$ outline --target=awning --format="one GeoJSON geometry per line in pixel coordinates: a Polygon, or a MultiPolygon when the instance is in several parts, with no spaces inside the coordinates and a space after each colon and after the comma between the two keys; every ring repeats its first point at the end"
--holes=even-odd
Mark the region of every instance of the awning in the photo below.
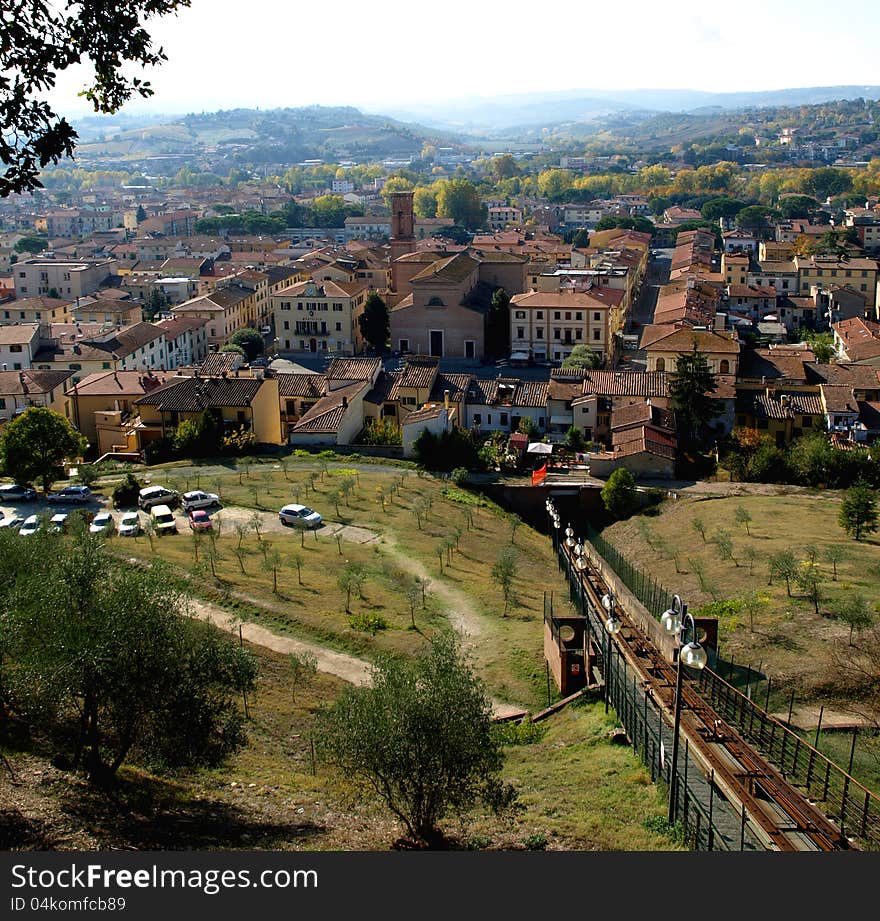
{"type": "Polygon", "coordinates": [[[573,416],[569,415],[551,415],[550,420],[549,419],[551,425],[571,425],[573,422],[573,416]]]}
{"type": "Polygon", "coordinates": [[[514,361],[527,361],[529,358],[529,353],[524,351],[516,351],[511,353],[509,360],[514,361]]]}
{"type": "Polygon", "coordinates": [[[553,449],[552,444],[542,442],[538,443],[530,443],[527,449],[527,453],[540,454],[551,454],[553,449]]]}

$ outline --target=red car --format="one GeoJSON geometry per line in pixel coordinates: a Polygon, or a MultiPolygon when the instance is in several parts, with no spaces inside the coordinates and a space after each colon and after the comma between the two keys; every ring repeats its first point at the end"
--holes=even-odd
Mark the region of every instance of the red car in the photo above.
{"type": "Polygon", "coordinates": [[[212,529],[212,520],[206,511],[202,509],[193,509],[187,512],[190,528],[195,531],[207,531],[212,529]]]}

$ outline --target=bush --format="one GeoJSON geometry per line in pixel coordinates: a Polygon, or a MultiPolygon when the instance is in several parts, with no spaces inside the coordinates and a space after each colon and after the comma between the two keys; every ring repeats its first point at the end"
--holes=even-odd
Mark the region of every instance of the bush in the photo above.
{"type": "Polygon", "coordinates": [[[364,444],[382,446],[402,444],[402,434],[400,426],[393,419],[380,419],[376,420],[370,420],[364,428],[359,441],[364,444]]]}
{"type": "Polygon", "coordinates": [[[527,838],[523,839],[522,843],[525,849],[535,851],[541,851],[545,850],[549,842],[546,836],[540,833],[536,833],[528,836],[527,838]]]}
{"type": "Polygon", "coordinates": [[[141,485],[139,481],[129,472],[121,483],[117,484],[112,493],[112,499],[114,507],[118,509],[126,507],[135,506],[137,502],[141,485]]]}
{"type": "Polygon", "coordinates": [[[173,436],[164,434],[161,438],[149,441],[145,444],[142,450],[144,461],[147,465],[153,465],[168,462],[174,458],[174,443],[173,436]]]}
{"type": "Polygon", "coordinates": [[[354,629],[374,635],[379,631],[387,629],[387,622],[381,615],[362,613],[356,613],[349,616],[349,625],[354,629]]]}
{"type": "Polygon", "coordinates": [[[611,474],[601,492],[603,502],[608,512],[616,519],[623,519],[632,514],[638,503],[635,480],[631,472],[625,468],[619,466],[611,474]]]}
{"type": "Polygon", "coordinates": [[[246,454],[256,445],[257,441],[255,433],[247,431],[243,426],[226,435],[222,438],[221,445],[221,450],[225,453],[240,455],[246,454]]]}
{"type": "Polygon", "coordinates": [[[428,469],[444,471],[450,471],[458,467],[464,467],[468,469],[482,469],[482,465],[473,436],[470,432],[459,428],[444,432],[438,436],[426,429],[419,435],[414,444],[415,457],[419,464],[428,469]]]}
{"type": "Polygon", "coordinates": [[[450,473],[450,478],[456,486],[460,486],[466,483],[469,477],[469,471],[463,467],[457,467],[450,473]]]}

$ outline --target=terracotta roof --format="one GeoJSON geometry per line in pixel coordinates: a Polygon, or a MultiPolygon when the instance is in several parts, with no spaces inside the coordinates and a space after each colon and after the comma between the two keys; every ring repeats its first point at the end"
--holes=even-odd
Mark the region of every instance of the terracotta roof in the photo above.
{"type": "Polygon", "coordinates": [[[49,393],[73,375],[74,371],[68,370],[42,370],[28,369],[19,371],[0,371],[0,394],[7,395],[21,395],[41,393],[49,393]]]}
{"type": "Polygon", "coordinates": [[[628,371],[591,370],[584,373],[583,394],[595,393],[601,396],[629,396],[654,397],[667,397],[669,393],[668,385],[669,373],[661,371],[648,372],[628,371]]]}
{"type": "Polygon", "coordinates": [[[445,391],[449,391],[450,402],[459,402],[466,394],[474,375],[463,373],[439,373],[433,384],[430,396],[430,401],[443,401],[445,391]]]}
{"type": "Polygon", "coordinates": [[[797,355],[784,352],[778,353],[768,349],[744,350],[741,358],[739,368],[739,379],[756,379],[802,381],[806,382],[806,376],[805,364],[814,360],[812,352],[797,355]]]}
{"type": "Polygon", "coordinates": [[[408,387],[423,388],[431,386],[439,370],[439,359],[431,356],[416,356],[406,360],[400,379],[399,387],[408,387]]]}
{"type": "Polygon", "coordinates": [[[403,426],[417,422],[424,421],[439,417],[445,409],[443,402],[438,403],[429,403],[417,410],[406,415],[402,421],[403,426]]]}
{"type": "Polygon", "coordinates": [[[324,374],[328,381],[333,380],[364,381],[368,380],[372,381],[382,367],[381,359],[377,358],[334,358],[324,374]]]}
{"type": "Polygon", "coordinates": [[[479,262],[463,251],[449,257],[433,262],[420,272],[413,276],[410,283],[415,283],[437,281],[453,283],[462,282],[477,270],[479,262]]]}
{"type": "Polygon", "coordinates": [[[673,352],[677,354],[689,352],[694,348],[695,343],[700,351],[711,353],[740,354],[740,346],[735,334],[727,334],[711,330],[681,329],[674,330],[662,329],[662,334],[658,334],[656,326],[646,326],[643,331],[641,348],[651,351],[673,352]]]}
{"type": "Polygon", "coordinates": [[[279,388],[279,397],[284,398],[296,397],[317,398],[324,395],[326,388],[326,380],[322,375],[313,373],[278,373],[276,376],[279,388]]]}
{"type": "Polygon", "coordinates": [[[824,384],[819,386],[826,411],[831,412],[858,412],[858,404],[854,397],[852,386],[824,384]]]}
{"type": "Polygon", "coordinates": [[[163,372],[158,373],[138,371],[103,371],[89,374],[75,385],[75,392],[82,396],[123,396],[137,394],[144,395],[165,384],[172,376],[163,372]]]}
{"type": "Polygon", "coordinates": [[[156,406],[159,410],[169,412],[199,412],[209,408],[249,406],[259,390],[266,382],[261,379],[238,377],[194,377],[175,378],[136,401],[136,405],[145,405],[156,406]]]}
{"type": "Polygon", "coordinates": [[[21,345],[28,344],[37,335],[39,324],[33,323],[27,323],[25,324],[0,326],[0,345],[21,345]]]}
{"type": "Polygon", "coordinates": [[[397,399],[397,393],[400,375],[399,373],[391,373],[382,371],[378,376],[374,385],[364,398],[365,402],[375,405],[380,405],[387,401],[397,399]]]}
{"type": "Polygon", "coordinates": [[[510,307],[533,309],[576,309],[589,310],[599,308],[606,309],[610,306],[615,306],[614,301],[620,302],[618,298],[611,298],[611,304],[601,292],[609,290],[597,287],[586,291],[536,292],[529,292],[516,295],[510,299],[510,307]]]}
{"type": "Polygon", "coordinates": [[[360,380],[328,392],[310,409],[299,420],[293,430],[296,433],[325,434],[336,434],[351,403],[351,399],[366,389],[369,385],[367,381],[360,380]]]}
{"type": "Polygon", "coordinates": [[[240,367],[244,361],[243,357],[237,352],[224,352],[219,351],[209,353],[199,367],[199,373],[205,377],[217,377],[234,372],[236,368],[240,367]]]}
{"type": "Polygon", "coordinates": [[[842,385],[855,390],[880,390],[880,369],[869,366],[842,362],[834,364],[821,364],[814,362],[805,363],[808,378],[816,382],[834,385],[842,385]]]}
{"type": "Polygon", "coordinates": [[[513,378],[497,378],[489,380],[473,379],[469,388],[467,398],[470,404],[527,407],[546,407],[549,388],[549,382],[537,382],[523,381],[513,378]]]}
{"type": "Polygon", "coordinates": [[[648,425],[643,425],[613,433],[612,438],[613,453],[617,457],[625,457],[645,453],[674,460],[676,452],[676,437],[669,433],[660,431],[648,425]]]}
{"type": "Polygon", "coordinates": [[[611,427],[612,431],[631,427],[635,425],[651,424],[658,428],[665,429],[671,432],[675,430],[675,421],[674,414],[668,410],[653,405],[647,402],[642,403],[636,403],[614,409],[611,416],[611,427]]]}
{"type": "Polygon", "coordinates": [[[181,316],[177,317],[167,318],[157,321],[155,325],[161,328],[164,332],[168,340],[176,338],[186,332],[202,328],[208,324],[207,318],[189,317],[181,316]]]}

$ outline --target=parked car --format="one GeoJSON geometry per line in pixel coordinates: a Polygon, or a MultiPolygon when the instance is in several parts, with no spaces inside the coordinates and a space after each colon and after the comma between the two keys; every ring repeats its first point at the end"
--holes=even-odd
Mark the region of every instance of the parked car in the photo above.
{"type": "Polygon", "coordinates": [[[152,485],[143,488],[139,491],[138,502],[139,507],[146,510],[158,505],[174,506],[179,502],[180,495],[176,490],[157,485],[152,485]]]}
{"type": "Polygon", "coordinates": [[[177,531],[177,524],[170,506],[158,504],[152,507],[150,512],[152,524],[155,532],[158,534],[172,533],[177,531]]]}
{"type": "Polygon", "coordinates": [[[203,509],[190,509],[187,514],[190,528],[194,531],[210,531],[214,527],[211,519],[207,512],[203,509]]]}
{"type": "Polygon", "coordinates": [[[67,528],[70,513],[64,512],[51,516],[49,527],[49,531],[59,533],[64,532],[67,528]]]}
{"type": "Polygon", "coordinates": [[[33,534],[40,529],[41,523],[39,516],[35,515],[31,515],[24,521],[19,530],[19,534],[23,536],[28,536],[33,534]]]}
{"type": "Polygon", "coordinates": [[[322,522],[322,516],[317,512],[306,506],[295,504],[287,504],[279,510],[279,518],[282,524],[295,526],[303,528],[316,528],[320,526],[322,522]]]}
{"type": "Polygon", "coordinates": [[[184,493],[181,499],[181,506],[184,511],[188,512],[193,509],[215,507],[219,507],[221,503],[218,495],[197,490],[184,493]]]}
{"type": "Polygon", "coordinates": [[[102,511],[97,514],[92,521],[89,528],[89,532],[93,534],[103,534],[107,535],[112,534],[115,530],[115,522],[111,513],[106,511],[102,511]]]}
{"type": "Polygon", "coordinates": [[[141,531],[140,517],[138,512],[125,512],[122,516],[119,522],[118,529],[119,536],[126,536],[136,537],[141,531]]]}
{"type": "Polygon", "coordinates": [[[86,486],[69,486],[50,494],[47,498],[48,503],[87,503],[91,498],[92,494],[90,488],[86,486]]]}
{"type": "Polygon", "coordinates": [[[13,500],[32,501],[36,499],[38,493],[33,488],[24,486],[17,484],[5,484],[0,487],[0,503],[13,500]]]}
{"type": "Polygon", "coordinates": [[[24,524],[25,518],[18,516],[9,516],[0,520],[0,529],[7,528],[14,530],[18,530],[24,524]]]}

